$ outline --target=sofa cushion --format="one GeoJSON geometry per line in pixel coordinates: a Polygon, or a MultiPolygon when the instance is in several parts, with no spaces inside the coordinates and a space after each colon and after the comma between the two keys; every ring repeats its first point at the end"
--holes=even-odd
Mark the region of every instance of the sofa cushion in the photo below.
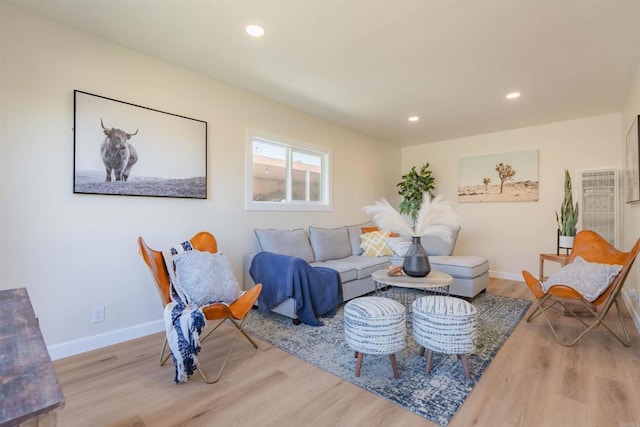
{"type": "Polygon", "coordinates": [[[448,242],[438,235],[428,232],[421,236],[421,242],[426,251],[429,256],[448,256],[452,255],[460,229],[458,225],[450,231],[452,231],[452,241],[448,242]]]}
{"type": "Polygon", "coordinates": [[[334,260],[329,260],[322,262],[314,262],[309,265],[316,267],[321,267],[330,268],[337,271],[339,273],[342,283],[346,283],[357,279],[358,273],[355,267],[351,265],[338,262],[334,260]]]}
{"type": "Polygon", "coordinates": [[[368,257],[393,256],[392,252],[386,244],[386,238],[391,234],[387,231],[375,231],[363,234],[360,236],[362,241],[361,246],[363,249],[363,256],[368,257]]]}
{"type": "Polygon", "coordinates": [[[362,233],[361,228],[367,226],[373,225],[369,222],[365,223],[351,226],[347,226],[348,233],[351,246],[352,250],[351,255],[360,255],[363,253],[363,249],[361,247],[361,241],[360,236],[362,233]]]}
{"type": "Polygon", "coordinates": [[[268,229],[256,229],[254,230],[261,248],[264,251],[301,258],[308,262],[312,262],[315,260],[312,248],[309,241],[308,237],[303,229],[286,230],[268,229]]]}
{"type": "Polygon", "coordinates": [[[487,272],[489,268],[489,264],[486,258],[475,256],[429,256],[430,264],[433,270],[439,271],[449,274],[455,278],[475,278],[487,272]]]}
{"type": "Polygon", "coordinates": [[[367,278],[376,270],[385,269],[389,264],[388,257],[376,257],[354,256],[353,255],[342,259],[327,261],[321,264],[323,266],[335,269],[340,272],[350,270],[356,272],[355,277],[351,280],[367,278]]]}
{"type": "Polygon", "coordinates": [[[309,238],[316,262],[320,262],[333,259],[340,259],[351,255],[352,251],[347,228],[343,227],[331,229],[313,227],[309,227],[309,238]]]}

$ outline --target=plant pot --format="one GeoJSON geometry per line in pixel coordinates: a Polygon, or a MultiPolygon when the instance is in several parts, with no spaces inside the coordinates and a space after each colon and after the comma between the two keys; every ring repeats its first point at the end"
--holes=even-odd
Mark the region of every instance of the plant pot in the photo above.
{"type": "Polygon", "coordinates": [[[573,246],[574,240],[574,236],[559,236],[559,247],[564,248],[571,249],[573,246]]]}
{"type": "Polygon", "coordinates": [[[421,243],[421,239],[418,235],[417,237],[412,237],[412,243],[409,247],[405,255],[403,263],[403,270],[408,276],[417,277],[424,277],[428,275],[431,269],[427,253],[421,243]]]}

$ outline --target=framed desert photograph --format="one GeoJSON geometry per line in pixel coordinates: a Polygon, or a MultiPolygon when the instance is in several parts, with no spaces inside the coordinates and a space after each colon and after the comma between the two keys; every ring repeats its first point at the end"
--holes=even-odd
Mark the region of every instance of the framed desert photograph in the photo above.
{"type": "Polygon", "coordinates": [[[626,157],[625,163],[625,184],[626,202],[629,203],[640,201],[640,169],[639,164],[640,160],[639,155],[640,151],[639,146],[640,140],[638,123],[640,116],[637,116],[634,121],[626,137],[626,149],[625,153],[626,157]]]}
{"type": "Polygon", "coordinates": [[[81,91],[74,90],[74,193],[115,195],[167,197],[207,199],[207,122],[161,111],[81,91]]]}
{"type": "Polygon", "coordinates": [[[459,158],[458,169],[458,202],[495,202],[538,201],[538,150],[529,150],[463,158],[459,158]]]}

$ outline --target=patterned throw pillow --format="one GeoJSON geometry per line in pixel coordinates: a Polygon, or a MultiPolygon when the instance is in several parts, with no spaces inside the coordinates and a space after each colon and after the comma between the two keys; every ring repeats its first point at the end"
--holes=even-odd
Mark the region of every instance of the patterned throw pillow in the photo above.
{"type": "Polygon", "coordinates": [[[598,298],[611,283],[622,269],[621,265],[602,264],[593,262],[588,262],[578,255],[573,262],[562,268],[557,272],[549,277],[542,285],[545,292],[552,286],[556,284],[560,284],[568,286],[579,292],[587,301],[591,302],[598,298]]]}
{"type": "Polygon", "coordinates": [[[175,273],[178,284],[191,301],[199,307],[215,302],[230,303],[237,299],[242,292],[238,283],[234,276],[231,265],[227,257],[222,252],[212,253],[204,251],[188,250],[173,256],[176,269],[175,273]]]}
{"type": "Polygon", "coordinates": [[[389,248],[386,243],[386,238],[389,238],[390,233],[386,231],[375,231],[363,234],[360,236],[361,240],[361,246],[363,250],[363,256],[371,257],[392,256],[393,252],[389,248]]]}

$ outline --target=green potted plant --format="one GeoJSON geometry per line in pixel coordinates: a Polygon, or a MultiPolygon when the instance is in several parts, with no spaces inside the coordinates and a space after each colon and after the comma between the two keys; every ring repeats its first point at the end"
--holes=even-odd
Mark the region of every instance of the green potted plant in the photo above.
{"type": "Polygon", "coordinates": [[[556,218],[558,225],[559,243],[559,247],[564,248],[572,248],[573,244],[573,239],[576,234],[576,227],[578,220],[579,210],[578,203],[573,204],[572,195],[571,177],[568,170],[565,169],[564,188],[564,198],[561,207],[560,217],[556,210],[556,218]]]}
{"type": "Polygon", "coordinates": [[[404,257],[403,270],[408,276],[423,277],[427,275],[431,269],[427,254],[421,243],[421,236],[434,218],[442,214],[442,210],[438,207],[442,204],[440,199],[432,203],[432,191],[435,187],[435,179],[429,169],[429,162],[421,166],[419,172],[414,165],[410,171],[402,176],[402,180],[395,186],[399,188],[398,192],[403,198],[399,206],[400,213],[408,216],[411,220],[411,228],[406,222],[385,200],[376,206],[369,207],[369,212],[377,214],[378,224],[387,229],[411,236],[412,242],[404,257]]]}
{"type": "Polygon", "coordinates": [[[399,188],[398,192],[403,198],[399,206],[401,214],[409,215],[414,225],[423,202],[424,193],[428,193],[433,198],[432,192],[435,188],[435,179],[429,169],[429,162],[421,166],[419,172],[416,170],[416,166],[413,166],[410,171],[402,176],[402,180],[395,186],[399,188]]]}

